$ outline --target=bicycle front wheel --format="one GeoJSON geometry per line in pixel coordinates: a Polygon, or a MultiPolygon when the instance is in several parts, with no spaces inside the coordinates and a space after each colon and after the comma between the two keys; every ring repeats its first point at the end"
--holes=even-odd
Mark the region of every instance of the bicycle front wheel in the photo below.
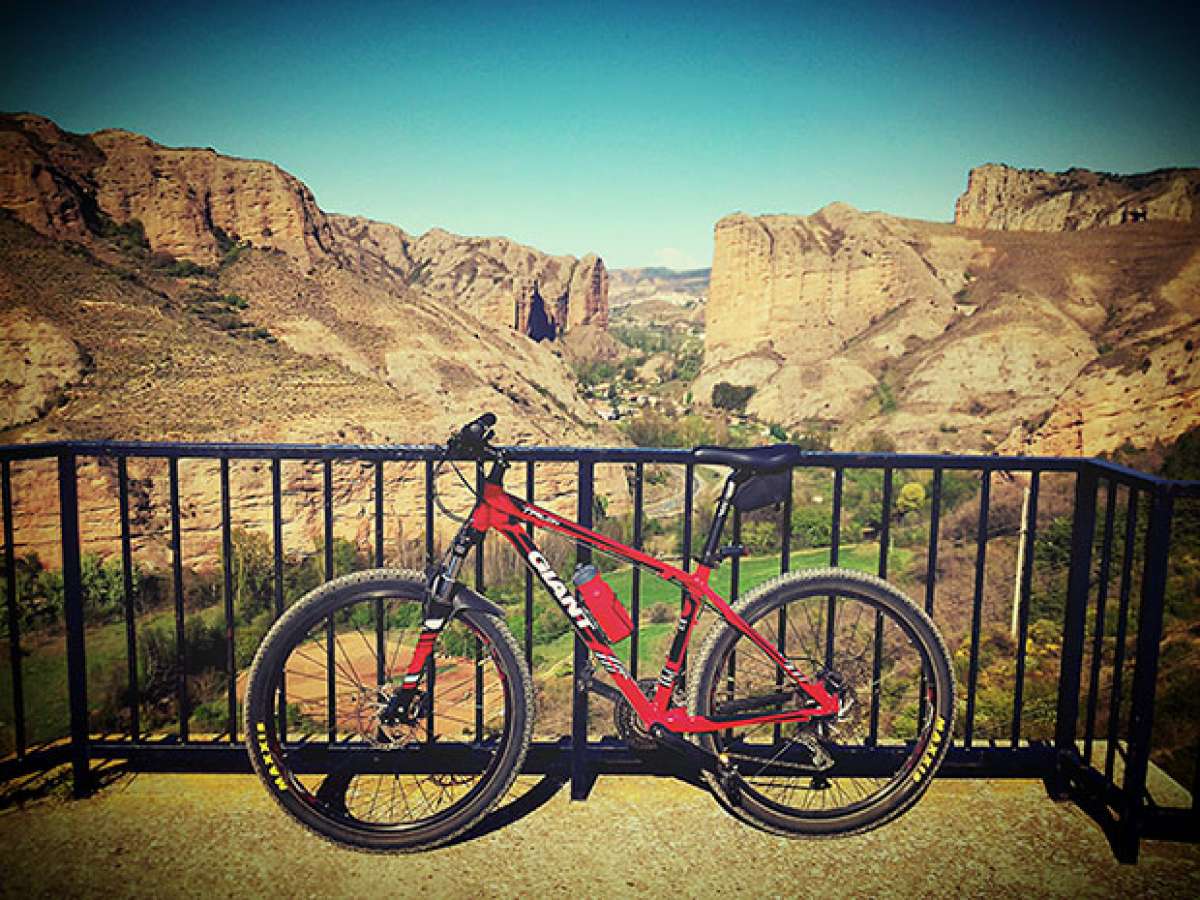
{"type": "Polygon", "coordinates": [[[408,724],[383,725],[379,715],[400,685],[422,629],[423,576],[411,571],[377,570],[352,574],[325,584],[300,600],[279,619],[260,646],[249,674],[245,705],[248,750],[253,767],[279,805],[305,827],[338,844],[369,851],[412,851],[443,844],[481,819],[511,786],[527,750],[532,726],[530,678],[513,638],[501,619],[469,610],[459,611],[442,632],[418,687],[420,699],[408,724]]]}
{"type": "MultiPolygon", "coordinates": [[[[941,637],[927,615],[893,587],[875,576],[848,570],[824,569],[782,576],[749,593],[736,607],[739,613],[805,675],[839,697],[839,714],[805,723],[760,724],[731,728],[696,738],[709,750],[727,756],[733,771],[725,778],[707,777],[721,805],[741,819],[769,831],[785,835],[830,836],[869,830],[895,818],[916,802],[927,787],[951,743],[955,696],[950,661],[941,637]]],[[[790,711],[812,705],[807,693],[793,688],[789,676],[741,632],[727,624],[713,630],[700,654],[689,698],[690,712],[717,720],[790,711]]]]}

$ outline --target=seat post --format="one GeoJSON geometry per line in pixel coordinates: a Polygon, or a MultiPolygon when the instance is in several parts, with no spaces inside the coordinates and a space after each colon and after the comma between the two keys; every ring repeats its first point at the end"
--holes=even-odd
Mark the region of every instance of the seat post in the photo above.
{"type": "Polygon", "coordinates": [[[744,473],[740,470],[734,470],[729,475],[719,497],[713,519],[699,561],[701,565],[714,569],[719,565],[721,560],[718,554],[718,549],[721,536],[732,502],[733,497],[739,484],[744,480],[744,473]]]}

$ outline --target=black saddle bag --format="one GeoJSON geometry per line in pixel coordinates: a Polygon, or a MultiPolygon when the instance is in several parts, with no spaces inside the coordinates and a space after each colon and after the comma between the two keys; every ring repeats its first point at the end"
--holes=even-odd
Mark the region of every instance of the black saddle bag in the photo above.
{"type": "Polygon", "coordinates": [[[785,469],[774,473],[753,475],[738,486],[732,499],[732,503],[739,511],[746,512],[784,501],[789,487],[789,470],[785,469]]]}

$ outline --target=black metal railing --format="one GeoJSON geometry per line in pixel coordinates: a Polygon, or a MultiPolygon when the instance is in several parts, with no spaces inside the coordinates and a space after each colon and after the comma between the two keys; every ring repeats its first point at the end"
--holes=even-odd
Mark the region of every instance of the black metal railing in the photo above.
{"type": "MultiPolygon", "coordinates": [[[[882,577],[901,578],[950,639],[962,692],[958,729],[942,775],[1043,778],[1059,797],[1073,797],[1103,825],[1120,859],[1134,860],[1142,836],[1199,838],[1196,777],[1173,802],[1154,795],[1152,745],[1173,522],[1180,504],[1200,499],[1200,483],[1168,481],[1095,459],[820,452],[807,454],[792,479],[829,484],[830,497],[808,497],[828,510],[828,532],[801,540],[793,529],[794,493],[789,490],[776,523],[779,573],[793,569],[798,542],[823,564],[867,563],[882,577]],[[1035,602],[1056,591],[1049,552],[1069,521],[1064,607],[1051,640],[1032,641],[1035,602]],[[1016,552],[1010,636],[1000,626],[996,558],[1016,552]],[[872,511],[865,542],[846,530],[865,507],[872,511]],[[907,563],[900,572],[888,567],[901,535],[907,563]],[[1025,493],[1020,516],[1013,517],[1011,497],[1018,487],[1025,493]],[[919,503],[902,489],[919,482],[919,503]],[[1009,498],[997,507],[997,489],[1009,498]]],[[[319,471],[319,488],[306,487],[303,498],[320,506],[320,571],[327,580],[335,571],[335,465],[357,464],[371,498],[359,507],[358,539],[374,565],[386,564],[386,467],[402,465],[424,498],[418,556],[430,560],[438,550],[433,447],[69,442],[1,447],[10,721],[0,724],[9,755],[0,762],[0,776],[69,761],[77,793],[89,790],[91,761],[118,757],[141,769],[249,771],[238,728],[239,626],[235,609],[232,463],[269,469],[270,612],[276,619],[286,607],[283,466],[300,463],[319,471]],[[17,568],[23,521],[15,470],[56,471],[68,720],[60,730],[30,732],[28,649],[23,646],[17,568]],[[225,728],[219,735],[193,733],[187,608],[188,550],[184,542],[181,469],[200,462],[217,465],[223,685],[206,703],[224,707],[225,728]],[[102,463],[115,471],[115,496],[104,506],[102,479],[89,482],[85,506],[89,523],[112,508],[120,564],[127,727],[118,735],[93,727],[89,705],[88,633],[82,572],[87,535],[81,527],[80,466],[102,463]],[[130,462],[166,464],[169,568],[163,580],[177,659],[171,689],[175,729],[146,727],[138,659],[146,619],[135,604],[134,519],[130,462]]],[[[647,471],[682,473],[682,499],[657,519],[678,519],[677,554],[691,566],[698,469],[691,451],[658,449],[514,448],[510,489],[536,499],[540,467],[572,465],[576,520],[593,525],[597,466],[621,466],[630,501],[627,537],[640,548],[648,538],[647,471]]],[[[590,724],[586,648],[574,641],[569,733],[536,740],[525,770],[569,773],[572,798],[583,799],[599,773],[672,774],[677,766],[671,753],[635,752],[590,724]]],[[[647,585],[634,567],[625,600],[636,624],[628,655],[633,675],[646,666],[638,647],[647,585]]],[[[535,667],[535,594],[528,570],[520,590],[525,660],[535,667]]],[[[431,766],[470,766],[474,757],[470,742],[421,757],[431,766]]],[[[750,579],[736,556],[729,565],[729,591],[735,598],[750,579]]],[[[485,592],[488,548],[481,546],[475,557],[473,586],[485,592]]],[[[745,516],[733,517],[734,541],[749,525],[745,516]]],[[[590,547],[578,547],[577,562],[590,562],[590,547]]],[[[879,697],[874,696],[870,721],[877,722],[879,697]]],[[[476,691],[476,718],[482,715],[482,692],[476,691]]],[[[433,739],[433,709],[426,730],[433,739]]]]}

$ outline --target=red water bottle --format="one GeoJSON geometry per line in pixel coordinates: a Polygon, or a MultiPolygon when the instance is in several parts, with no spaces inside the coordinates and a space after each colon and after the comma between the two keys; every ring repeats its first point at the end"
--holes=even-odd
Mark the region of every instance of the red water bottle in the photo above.
{"type": "Polygon", "coordinates": [[[603,580],[594,565],[580,565],[575,571],[573,581],[582,600],[610,643],[616,643],[628,637],[633,632],[633,622],[611,587],[603,580]]]}

